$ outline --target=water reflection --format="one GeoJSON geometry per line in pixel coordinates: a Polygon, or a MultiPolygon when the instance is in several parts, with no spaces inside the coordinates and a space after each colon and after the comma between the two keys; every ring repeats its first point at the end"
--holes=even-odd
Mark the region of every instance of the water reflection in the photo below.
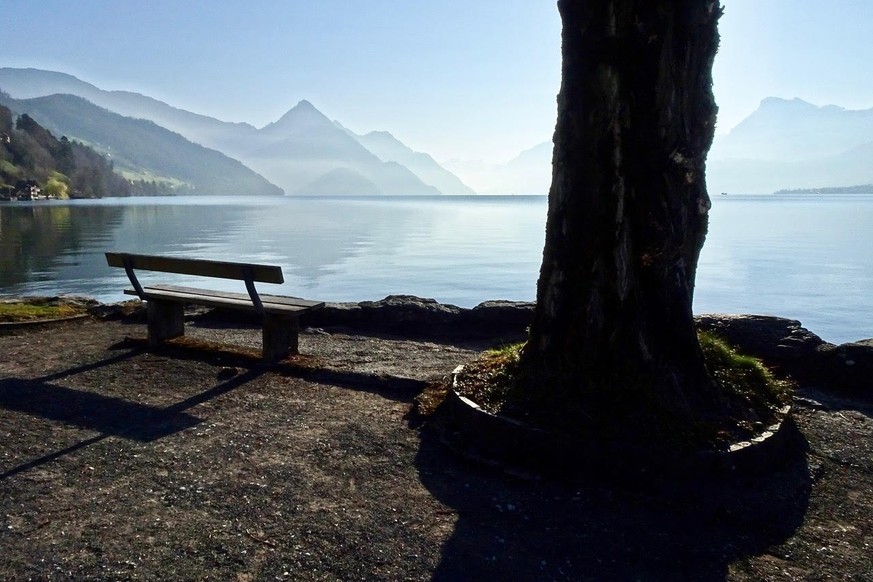
{"type": "Polygon", "coordinates": [[[7,292],[32,281],[44,281],[53,279],[57,271],[62,268],[66,257],[77,254],[87,245],[102,239],[120,223],[123,209],[116,207],[87,207],[73,208],[67,205],[41,204],[0,204],[0,291],[7,292]]]}
{"type": "MultiPolygon", "coordinates": [[[[185,198],[16,203],[0,204],[0,295],[43,294],[80,294],[106,301],[121,301],[127,281],[122,270],[107,268],[103,252],[113,250],[269,263],[282,266],[287,282],[281,286],[258,286],[263,291],[329,301],[377,300],[389,294],[408,293],[468,307],[487,299],[533,300],[542,254],[547,203],[545,197],[512,197],[449,197],[312,199],[300,198],[185,198]]],[[[695,312],[768,313],[796,318],[829,341],[847,341],[871,336],[873,269],[868,250],[873,247],[873,194],[850,197],[721,197],[714,201],[709,232],[698,270],[695,298],[695,312]]],[[[213,280],[206,282],[159,274],[142,275],[144,283],[157,280],[241,291],[240,282],[213,280]]]]}
{"type": "MultiPolygon", "coordinates": [[[[0,294],[86,294],[107,302],[123,299],[124,272],[106,267],[102,252],[109,250],[178,255],[220,260],[236,260],[280,264],[284,269],[287,284],[277,289],[270,286],[263,291],[291,294],[313,293],[326,300],[376,299],[391,293],[416,293],[434,295],[434,287],[453,288],[451,268],[472,260],[494,265],[495,273],[490,279],[497,282],[504,274],[512,279],[519,257],[496,233],[503,230],[513,236],[514,225],[524,213],[508,205],[509,215],[493,207],[480,207],[479,213],[470,213],[469,205],[431,203],[425,200],[307,199],[173,199],[124,199],[77,203],[19,204],[2,206],[2,274],[0,294]],[[482,258],[483,249],[494,254],[493,258],[482,258]],[[492,219],[490,232],[486,215],[492,219]],[[501,258],[504,249],[511,253],[501,258]]],[[[199,284],[164,274],[142,274],[144,283],[155,280],[199,284]]],[[[463,272],[459,284],[489,290],[489,281],[473,282],[463,272]]],[[[237,290],[238,281],[209,281],[211,287],[237,290]]],[[[478,302],[448,291],[438,298],[448,301],[478,302]]],[[[535,269],[541,243],[536,244],[528,269],[535,269]]],[[[534,232],[541,232],[538,218],[533,220],[534,232]]],[[[534,270],[526,275],[533,289],[534,270]]],[[[509,296],[502,288],[497,296],[509,296]]]]}

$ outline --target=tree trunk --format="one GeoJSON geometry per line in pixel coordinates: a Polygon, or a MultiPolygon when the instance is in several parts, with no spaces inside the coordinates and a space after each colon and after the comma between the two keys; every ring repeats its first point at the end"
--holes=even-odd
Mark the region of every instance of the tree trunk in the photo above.
{"type": "Polygon", "coordinates": [[[523,387],[549,396],[553,400],[609,405],[639,400],[657,403],[689,419],[719,413],[722,403],[705,366],[692,316],[695,269],[705,237],[710,203],[704,180],[705,157],[712,140],[717,109],[711,90],[711,70],[718,43],[717,22],[722,10],[716,0],[558,0],[563,23],[563,78],[559,99],[545,248],[538,286],[536,311],[528,342],[522,353],[523,387]]]}

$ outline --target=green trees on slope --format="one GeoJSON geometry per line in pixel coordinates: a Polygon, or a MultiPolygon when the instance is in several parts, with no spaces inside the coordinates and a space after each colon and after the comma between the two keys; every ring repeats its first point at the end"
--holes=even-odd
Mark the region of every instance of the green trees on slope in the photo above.
{"type": "Polygon", "coordinates": [[[112,163],[89,147],[61,136],[59,140],[25,113],[14,120],[12,112],[7,108],[0,105],[0,182],[0,192],[8,195],[30,183],[34,183],[45,193],[57,198],[98,198],[106,196],[126,196],[141,192],[147,185],[131,183],[115,172],[112,163]]]}

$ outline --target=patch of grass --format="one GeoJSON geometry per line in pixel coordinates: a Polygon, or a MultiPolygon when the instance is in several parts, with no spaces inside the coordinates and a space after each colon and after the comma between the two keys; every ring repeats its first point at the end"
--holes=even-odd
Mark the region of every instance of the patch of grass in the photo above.
{"type": "Polygon", "coordinates": [[[791,385],[789,381],[777,379],[759,359],[740,353],[724,340],[710,333],[699,332],[698,337],[711,375],[723,394],[731,400],[733,414],[740,426],[765,423],[773,420],[774,412],[790,402],[791,394],[791,385]]]}
{"type": "Polygon", "coordinates": [[[515,387],[515,378],[521,350],[525,343],[515,343],[487,350],[477,359],[464,367],[463,373],[459,375],[457,389],[458,393],[475,401],[484,409],[493,413],[501,411],[515,387]]]}
{"type": "Polygon", "coordinates": [[[428,382],[422,392],[414,398],[414,411],[421,417],[427,417],[433,414],[443,402],[447,396],[451,387],[451,382],[448,378],[439,380],[428,382]]]}
{"type": "MultiPolygon", "coordinates": [[[[463,372],[458,378],[457,392],[468,397],[490,412],[495,413],[499,411],[513,385],[513,377],[523,343],[505,345],[487,350],[477,359],[465,365],[463,372]]],[[[445,399],[452,387],[452,379],[448,376],[442,379],[428,382],[424,389],[415,399],[415,411],[422,417],[427,417],[434,413],[445,399]]]]}
{"type": "Polygon", "coordinates": [[[47,319],[55,319],[69,317],[86,313],[87,309],[78,305],[57,305],[22,303],[0,303],[0,322],[18,322],[35,321],[47,319]]]}
{"type": "MultiPolygon", "coordinates": [[[[650,389],[622,391],[620,395],[626,400],[600,403],[627,411],[635,409],[642,412],[625,420],[645,427],[640,430],[661,434],[661,438],[714,442],[731,442],[748,438],[776,419],[776,412],[790,401],[790,382],[775,378],[759,359],[739,353],[726,342],[712,334],[700,332],[699,339],[709,372],[727,404],[722,417],[691,426],[684,426],[679,417],[663,408],[650,389]],[[626,399],[642,400],[634,404],[626,399]]],[[[519,376],[523,371],[518,368],[519,356],[524,344],[520,343],[489,350],[466,366],[458,378],[457,391],[491,413],[500,413],[559,430],[572,430],[577,423],[576,413],[585,415],[585,406],[572,412],[567,408],[575,405],[570,400],[561,406],[560,394],[549,400],[541,393],[532,400],[530,394],[518,394],[519,376]],[[564,411],[556,418],[552,416],[555,406],[564,411]]],[[[625,421],[622,430],[630,430],[625,421]]]]}
{"type": "Polygon", "coordinates": [[[494,348],[489,349],[484,352],[486,356],[498,360],[502,360],[506,363],[513,363],[518,361],[521,348],[526,344],[523,342],[517,342],[519,343],[508,344],[494,348]]]}

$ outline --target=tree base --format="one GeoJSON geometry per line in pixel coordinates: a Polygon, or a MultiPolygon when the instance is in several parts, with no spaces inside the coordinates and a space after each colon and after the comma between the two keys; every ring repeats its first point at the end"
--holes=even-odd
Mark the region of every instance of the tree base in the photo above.
{"type": "Polygon", "coordinates": [[[452,389],[433,415],[433,423],[443,443],[462,456],[517,476],[536,478],[543,477],[575,482],[595,480],[619,481],[629,483],[659,480],[722,478],[733,476],[766,473],[774,470],[793,457],[792,453],[802,450],[802,440],[790,416],[790,406],[778,410],[778,419],[750,439],[716,447],[690,443],[682,445],[658,440],[641,441],[634,431],[628,431],[628,439],[621,438],[622,426],[617,426],[606,435],[591,434],[586,437],[543,429],[504,415],[490,413],[452,389]]]}
{"type": "Polygon", "coordinates": [[[718,338],[702,333],[699,340],[721,402],[718,412],[702,416],[681,415],[660,406],[651,391],[641,387],[619,390],[576,391],[555,389],[566,378],[535,374],[520,363],[521,344],[488,351],[475,361],[454,370],[451,386],[436,398],[431,394],[430,403],[443,399],[434,416],[444,441],[458,451],[491,464],[519,467],[522,471],[578,479],[590,475],[642,477],[725,475],[760,470],[779,465],[790,436],[790,383],[773,377],[760,361],[740,354],[718,338]]]}

